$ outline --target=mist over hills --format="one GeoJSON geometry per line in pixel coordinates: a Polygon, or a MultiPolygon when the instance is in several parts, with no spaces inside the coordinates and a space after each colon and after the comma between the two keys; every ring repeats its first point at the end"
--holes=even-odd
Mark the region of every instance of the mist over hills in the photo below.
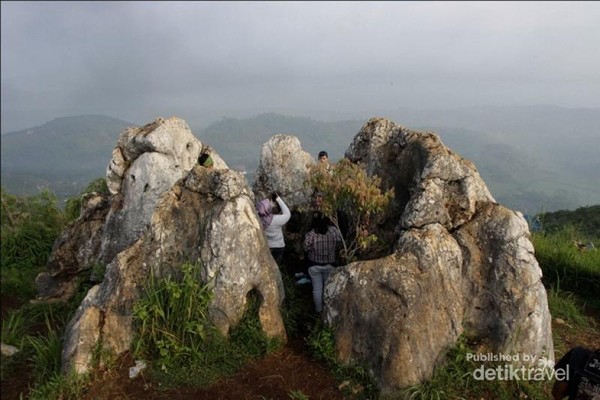
{"type": "MultiPolygon", "coordinates": [[[[445,144],[460,155],[473,161],[497,201],[511,208],[528,213],[569,209],[600,203],[600,158],[597,153],[600,148],[600,109],[568,109],[548,106],[497,108],[486,107],[454,110],[397,110],[381,116],[412,129],[437,132],[445,144]]],[[[127,127],[152,122],[131,123],[102,115],[87,115],[55,119],[41,126],[2,134],[2,186],[10,192],[18,194],[33,193],[46,186],[53,190],[61,200],[79,193],[91,180],[103,176],[120,133],[127,127]]],[[[321,150],[327,150],[334,161],[340,159],[354,136],[367,120],[355,119],[332,122],[319,121],[306,117],[293,117],[271,113],[247,118],[224,117],[201,129],[191,124],[192,131],[201,141],[214,147],[232,168],[247,171],[251,181],[258,165],[262,144],[275,134],[290,134],[298,137],[304,149],[314,156],[321,150]]]]}

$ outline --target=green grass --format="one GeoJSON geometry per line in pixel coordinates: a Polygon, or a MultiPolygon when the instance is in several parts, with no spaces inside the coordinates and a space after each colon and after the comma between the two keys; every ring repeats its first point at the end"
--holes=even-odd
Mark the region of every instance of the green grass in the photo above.
{"type": "Polygon", "coordinates": [[[546,288],[560,288],[560,290],[572,293],[583,302],[600,309],[600,298],[596,295],[600,284],[600,251],[597,246],[594,250],[579,251],[573,242],[582,236],[571,227],[567,227],[552,234],[542,233],[532,234],[532,239],[535,249],[535,254],[543,273],[543,281],[546,288]]]}
{"type": "Polygon", "coordinates": [[[282,345],[278,341],[267,338],[263,332],[258,319],[258,310],[261,298],[254,292],[249,293],[247,310],[239,324],[231,329],[228,337],[223,336],[210,321],[208,317],[208,306],[212,298],[212,293],[209,287],[200,283],[198,265],[186,264],[181,267],[183,275],[180,280],[172,278],[159,279],[151,278],[145,288],[142,298],[134,307],[134,320],[137,328],[137,332],[133,347],[135,356],[150,361],[151,373],[165,386],[189,385],[199,387],[207,386],[223,376],[231,375],[252,359],[264,356],[282,345]]]}

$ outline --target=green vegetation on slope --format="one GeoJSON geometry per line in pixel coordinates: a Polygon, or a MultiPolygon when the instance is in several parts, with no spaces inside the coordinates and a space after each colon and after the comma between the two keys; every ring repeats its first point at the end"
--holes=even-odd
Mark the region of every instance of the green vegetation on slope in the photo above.
{"type": "Polygon", "coordinates": [[[538,214],[544,231],[550,233],[556,233],[561,231],[568,227],[572,228],[572,240],[583,239],[596,239],[600,238],[600,205],[593,205],[595,206],[581,207],[573,211],[565,210],[561,210],[554,212],[549,212],[538,214]],[[575,237],[578,232],[582,237],[575,237]]]}

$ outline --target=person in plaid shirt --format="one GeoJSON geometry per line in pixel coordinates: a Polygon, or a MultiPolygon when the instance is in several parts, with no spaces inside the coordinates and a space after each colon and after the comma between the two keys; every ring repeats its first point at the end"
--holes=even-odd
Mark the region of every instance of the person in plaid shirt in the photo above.
{"type": "Polygon", "coordinates": [[[325,284],[329,275],[335,268],[336,258],[338,250],[341,244],[341,238],[336,228],[332,225],[327,217],[322,216],[314,219],[313,224],[313,229],[306,234],[304,242],[304,247],[307,253],[310,266],[308,270],[312,282],[313,290],[313,298],[316,312],[321,314],[323,303],[323,292],[325,284]]]}

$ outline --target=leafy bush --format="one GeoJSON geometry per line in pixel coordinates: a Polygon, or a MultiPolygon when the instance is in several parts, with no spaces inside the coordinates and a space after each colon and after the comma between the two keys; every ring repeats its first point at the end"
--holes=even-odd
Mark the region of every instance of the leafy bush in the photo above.
{"type": "Polygon", "coordinates": [[[394,195],[393,188],[383,193],[380,188],[381,179],[376,176],[370,178],[364,169],[346,159],[342,159],[337,164],[327,164],[319,163],[312,167],[307,178],[306,184],[317,191],[323,192],[324,199],[321,211],[332,221],[343,239],[343,251],[342,256],[347,263],[355,260],[359,252],[366,254],[371,247],[377,244],[378,240],[377,236],[372,233],[376,222],[373,217],[384,211],[389,204],[394,195]],[[348,221],[348,228],[346,233],[341,226],[340,213],[344,213],[348,221]]]}
{"type": "Polygon", "coordinates": [[[183,278],[180,282],[170,277],[159,279],[152,274],[146,287],[143,298],[134,306],[133,316],[139,327],[134,353],[143,355],[158,359],[164,369],[183,359],[189,359],[203,351],[202,346],[213,334],[213,329],[207,322],[208,305],[212,297],[209,287],[199,285],[199,268],[191,264],[182,265],[183,278]]]}

